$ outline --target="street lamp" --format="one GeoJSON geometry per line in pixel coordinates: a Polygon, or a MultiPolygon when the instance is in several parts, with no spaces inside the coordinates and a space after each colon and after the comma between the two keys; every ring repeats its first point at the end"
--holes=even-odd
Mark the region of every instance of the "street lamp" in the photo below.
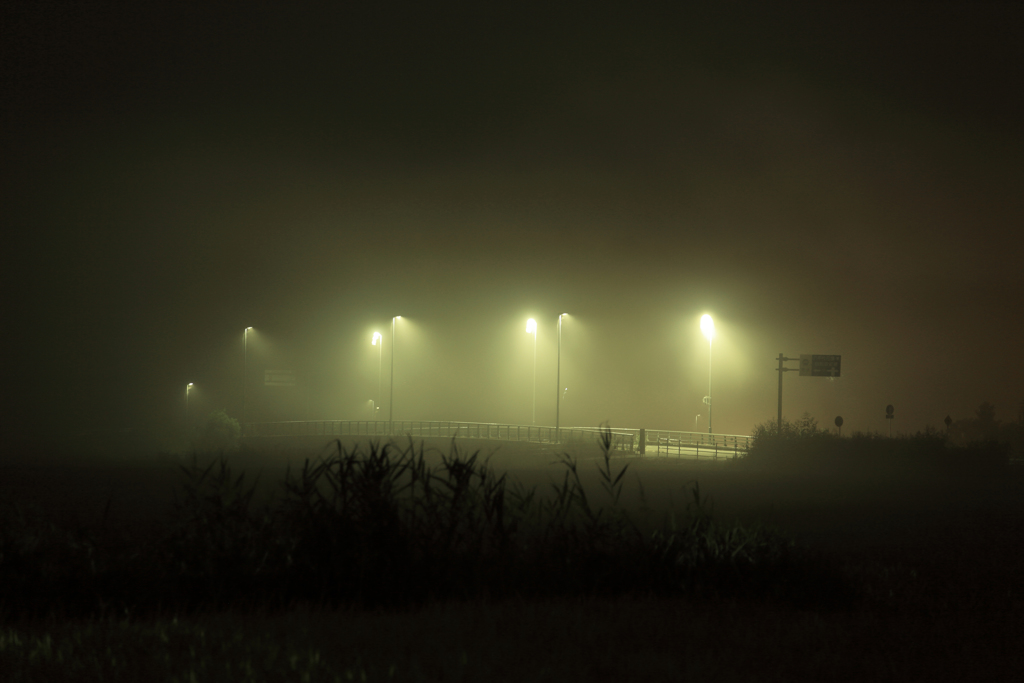
{"type": "Polygon", "coordinates": [[[246,408],[247,386],[247,332],[253,328],[251,326],[245,328],[243,332],[243,398],[241,431],[243,436],[245,431],[246,423],[246,408]]]}
{"type": "Polygon", "coordinates": [[[378,332],[374,332],[371,343],[375,346],[378,346],[379,356],[378,383],[378,391],[376,395],[376,399],[374,415],[375,420],[377,416],[376,413],[377,407],[379,404],[381,392],[381,380],[382,358],[382,335],[378,332]]]}
{"type": "Polygon", "coordinates": [[[712,319],[710,315],[705,314],[701,317],[700,326],[702,332],[709,342],[709,388],[708,395],[704,398],[704,402],[708,407],[708,424],[709,426],[708,433],[712,434],[712,410],[711,367],[711,352],[713,339],[715,335],[715,327],[712,319]]]}
{"type": "Polygon", "coordinates": [[[558,348],[556,378],[556,434],[560,437],[560,402],[562,395],[560,376],[560,352],[561,342],[562,318],[568,315],[566,312],[558,316],[558,348]]]}
{"type": "Polygon", "coordinates": [[[532,424],[536,424],[536,368],[537,346],[537,325],[535,319],[531,318],[527,320],[526,331],[529,335],[531,332],[534,336],[534,361],[533,384],[533,403],[532,424]]]}
{"type": "Polygon", "coordinates": [[[395,334],[395,326],[397,319],[401,319],[401,316],[394,316],[392,320],[392,340],[391,363],[390,391],[389,404],[389,434],[393,428],[393,402],[394,368],[395,334]]]}
{"type": "Polygon", "coordinates": [[[191,382],[187,384],[185,394],[185,418],[186,434],[186,438],[188,437],[189,427],[189,397],[190,389],[194,386],[191,382]]]}

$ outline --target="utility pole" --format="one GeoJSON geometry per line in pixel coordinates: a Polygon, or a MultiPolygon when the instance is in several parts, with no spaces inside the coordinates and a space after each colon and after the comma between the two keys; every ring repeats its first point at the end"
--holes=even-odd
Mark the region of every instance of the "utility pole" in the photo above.
{"type": "Polygon", "coordinates": [[[537,363],[537,338],[536,331],[534,335],[535,339],[534,349],[533,378],[533,397],[532,420],[532,424],[536,424],[536,379],[537,375],[536,371],[537,363]]]}
{"type": "Polygon", "coordinates": [[[560,379],[560,362],[561,342],[562,318],[565,314],[558,315],[557,346],[558,350],[557,355],[556,382],[556,438],[560,443],[560,401],[562,393],[560,379]]]}
{"type": "Polygon", "coordinates": [[[190,390],[193,386],[192,381],[186,385],[185,392],[185,416],[186,438],[187,439],[189,435],[189,394],[190,390]]]}
{"type": "Polygon", "coordinates": [[[245,432],[247,416],[246,412],[247,384],[247,332],[253,328],[251,326],[245,328],[243,332],[243,391],[242,416],[241,435],[245,437],[245,432]]]}
{"type": "Polygon", "coordinates": [[[711,338],[709,338],[709,387],[707,404],[708,406],[708,433],[712,435],[712,362],[711,351],[713,343],[711,338]]]}
{"type": "Polygon", "coordinates": [[[389,411],[389,421],[388,428],[389,434],[393,434],[393,402],[394,368],[395,336],[395,326],[396,320],[401,316],[394,316],[392,320],[392,334],[391,357],[390,382],[389,411]]]}
{"type": "Polygon", "coordinates": [[[533,383],[533,393],[532,424],[536,424],[536,370],[537,348],[537,324],[535,319],[531,318],[527,320],[526,333],[534,335],[534,360],[533,383]]]}

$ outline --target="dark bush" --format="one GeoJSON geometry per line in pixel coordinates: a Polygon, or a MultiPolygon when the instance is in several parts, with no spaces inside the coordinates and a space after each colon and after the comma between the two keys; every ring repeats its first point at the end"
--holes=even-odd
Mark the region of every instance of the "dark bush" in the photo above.
{"type": "Polygon", "coordinates": [[[192,445],[194,450],[206,452],[215,452],[234,451],[238,449],[241,432],[240,424],[238,420],[229,416],[225,410],[221,409],[210,413],[204,423],[196,429],[192,445]]]}
{"type": "Polygon", "coordinates": [[[751,445],[741,463],[779,468],[798,468],[809,471],[832,469],[863,470],[897,469],[953,473],[961,475],[981,474],[986,475],[1004,473],[1009,463],[1010,445],[993,441],[973,442],[958,446],[951,445],[946,435],[930,429],[910,436],[888,437],[860,432],[841,438],[830,432],[819,429],[815,420],[806,414],[797,424],[783,420],[781,432],[775,419],[755,426],[751,445]]]}

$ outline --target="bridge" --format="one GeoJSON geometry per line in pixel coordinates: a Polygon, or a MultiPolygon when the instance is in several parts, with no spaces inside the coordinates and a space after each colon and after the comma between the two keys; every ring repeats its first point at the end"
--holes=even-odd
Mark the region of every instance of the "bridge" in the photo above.
{"type": "MultiPolygon", "coordinates": [[[[248,439],[283,437],[362,437],[461,438],[559,445],[598,444],[603,431],[593,428],[565,427],[448,421],[407,421],[361,420],[351,421],[325,420],[321,421],[292,421],[247,423],[242,434],[248,439]]],[[[746,452],[750,445],[751,437],[744,435],[712,434],[700,432],[622,428],[610,429],[612,439],[611,450],[624,455],[669,456],[692,458],[732,458],[746,452]]]]}

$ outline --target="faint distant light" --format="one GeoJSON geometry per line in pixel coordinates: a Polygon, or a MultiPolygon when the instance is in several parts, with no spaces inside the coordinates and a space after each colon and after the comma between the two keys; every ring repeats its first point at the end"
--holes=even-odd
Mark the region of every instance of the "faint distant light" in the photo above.
{"type": "Polygon", "coordinates": [[[526,331],[528,333],[536,333],[537,327],[535,319],[531,318],[527,320],[526,331]]]}
{"type": "Polygon", "coordinates": [[[246,330],[250,330],[253,329],[251,326],[245,328],[246,330]]]}
{"type": "Polygon", "coordinates": [[[712,319],[710,315],[705,314],[701,317],[700,324],[700,328],[705,337],[710,341],[715,337],[715,327],[712,319]]]}
{"type": "Polygon", "coordinates": [[[190,382],[187,386],[190,387],[194,386],[192,385],[194,384],[190,382]]]}

